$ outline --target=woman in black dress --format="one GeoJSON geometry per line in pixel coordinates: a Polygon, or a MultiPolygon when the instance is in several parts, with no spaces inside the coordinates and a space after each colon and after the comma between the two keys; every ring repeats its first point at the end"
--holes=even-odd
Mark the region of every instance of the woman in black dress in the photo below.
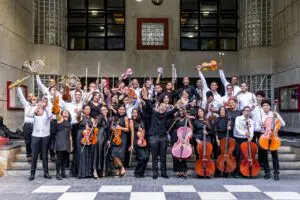
{"type": "MultiPolygon", "coordinates": [[[[133,139],[134,137],[134,140],[129,150],[132,151],[134,146],[134,148],[136,152],[136,156],[137,164],[134,172],[134,176],[137,178],[143,178],[147,165],[149,158],[149,151],[147,147],[148,146],[142,146],[140,145],[142,144],[138,143],[138,139],[137,132],[145,130],[144,127],[143,123],[140,117],[139,113],[137,109],[133,109],[132,114],[132,120],[130,120],[130,128],[132,136],[133,139]]],[[[145,136],[144,139],[146,139],[145,136]]]]}
{"type": "Polygon", "coordinates": [[[108,109],[106,106],[102,106],[101,109],[101,114],[98,118],[98,121],[97,126],[99,131],[98,134],[97,138],[97,142],[94,146],[93,144],[94,150],[94,156],[93,167],[96,172],[97,176],[97,177],[101,178],[105,175],[105,171],[107,171],[109,166],[108,165],[109,161],[108,154],[108,144],[110,140],[111,135],[110,132],[110,120],[108,114],[108,109]]]}
{"type": "MultiPolygon", "coordinates": [[[[199,159],[199,155],[197,149],[197,145],[202,143],[203,139],[204,130],[204,126],[206,123],[206,133],[208,133],[208,130],[211,130],[211,126],[209,122],[206,120],[205,111],[203,108],[198,108],[197,116],[196,117],[193,121],[193,140],[195,153],[197,160],[199,159]]],[[[210,141],[210,137],[206,137],[207,141],[210,141]]]]}
{"type": "Polygon", "coordinates": [[[91,118],[95,119],[101,114],[101,110],[102,104],[100,101],[101,100],[100,97],[100,93],[98,92],[94,92],[92,98],[92,99],[88,104],[91,109],[91,113],[90,114],[91,118]]]}
{"type": "Polygon", "coordinates": [[[93,177],[93,150],[92,145],[86,145],[82,144],[83,133],[86,129],[90,129],[92,131],[94,124],[91,117],[90,116],[91,110],[90,106],[86,105],[83,108],[83,114],[78,115],[79,130],[78,130],[76,146],[77,144],[77,152],[76,150],[77,156],[76,155],[77,160],[78,172],[77,177],[80,178],[86,178],[93,177]]]}
{"type": "Polygon", "coordinates": [[[120,177],[124,177],[126,173],[126,171],[123,165],[122,161],[124,161],[127,143],[127,135],[129,131],[129,121],[126,115],[126,110],[124,105],[120,105],[118,109],[118,116],[115,118],[111,124],[111,129],[113,132],[113,138],[115,137],[114,132],[115,131],[120,130],[121,132],[121,143],[122,144],[118,145],[113,142],[112,141],[111,153],[114,163],[114,164],[118,170],[117,169],[116,174],[120,177]]]}
{"type": "MultiPolygon", "coordinates": [[[[179,117],[177,118],[175,123],[172,129],[171,136],[172,147],[178,140],[177,131],[180,127],[184,127],[187,119],[188,121],[187,126],[190,128],[192,128],[192,124],[188,117],[185,109],[184,108],[180,108],[179,111],[179,117]]],[[[176,174],[178,178],[182,178],[186,179],[187,177],[187,173],[188,169],[187,165],[186,160],[180,160],[173,156],[173,169],[176,174]]]]}
{"type": "Polygon", "coordinates": [[[67,176],[66,172],[65,171],[65,166],[67,165],[69,153],[71,152],[71,143],[70,139],[71,127],[71,118],[69,113],[67,110],[63,110],[62,112],[56,115],[57,119],[57,131],[55,137],[55,148],[57,156],[56,163],[56,176],[57,180],[62,180],[62,178],[66,178],[67,176]]]}

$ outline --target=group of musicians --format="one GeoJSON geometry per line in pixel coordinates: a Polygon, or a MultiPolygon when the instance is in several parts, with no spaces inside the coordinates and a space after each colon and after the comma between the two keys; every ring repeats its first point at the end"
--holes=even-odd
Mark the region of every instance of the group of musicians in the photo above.
{"type": "MultiPolygon", "coordinates": [[[[137,79],[132,79],[126,74],[119,78],[118,84],[110,86],[106,79],[101,79],[82,88],[82,84],[79,80],[74,89],[70,91],[70,86],[66,83],[64,88],[58,90],[56,81],[51,79],[48,87],[43,84],[40,77],[36,75],[37,84],[44,97],[38,101],[34,94],[29,94],[27,100],[23,95],[21,88],[17,87],[18,95],[25,109],[24,125],[23,129],[25,136],[27,159],[31,164],[31,172],[29,180],[34,180],[38,158],[42,160],[45,178],[51,178],[48,169],[48,155],[50,151],[51,161],[56,163],[56,178],[60,180],[67,177],[66,168],[72,159],[70,167],[70,176],[81,178],[86,178],[90,177],[99,178],[111,175],[122,177],[126,175],[126,169],[131,165],[132,151],[135,151],[136,166],[134,172],[135,178],[143,178],[151,154],[152,162],[153,179],[157,179],[159,175],[158,168],[158,161],[160,161],[160,176],[168,179],[166,161],[168,146],[177,144],[185,140],[184,145],[193,145],[197,161],[203,156],[198,153],[197,147],[205,142],[211,143],[213,147],[212,159],[216,161],[221,152],[220,141],[224,138],[230,138],[235,140],[234,154],[236,166],[231,175],[238,178],[241,174],[239,164],[242,159],[241,146],[242,142],[253,142],[258,145],[258,162],[265,172],[265,179],[270,179],[270,171],[268,159],[268,150],[261,148],[258,144],[261,136],[266,134],[265,119],[270,118],[276,118],[283,127],[285,123],[277,112],[271,111],[271,102],[265,99],[265,93],[258,90],[255,94],[248,91],[247,83],[238,84],[237,76],[232,77],[230,83],[226,80],[223,69],[219,69],[220,78],[225,89],[225,95],[221,97],[217,90],[219,85],[215,82],[211,82],[209,87],[203,74],[201,65],[198,69],[199,77],[195,86],[190,85],[188,76],[183,78],[183,86],[175,90],[174,81],[166,84],[164,89],[158,80],[155,85],[151,79],[146,79],[141,87],[137,79]],[[178,130],[183,127],[188,127],[193,133],[186,138],[178,138],[178,130]]],[[[173,169],[177,176],[184,179],[188,177],[187,159],[183,159],[179,156],[173,155],[173,169]]],[[[277,150],[271,150],[274,173],[274,180],[279,180],[279,163],[277,150]]],[[[214,176],[228,175],[217,168],[214,176]]]]}

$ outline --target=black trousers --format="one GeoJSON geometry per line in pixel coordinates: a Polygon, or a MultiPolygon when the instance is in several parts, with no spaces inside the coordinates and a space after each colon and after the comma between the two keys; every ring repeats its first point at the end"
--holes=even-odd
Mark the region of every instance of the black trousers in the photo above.
{"type": "Polygon", "coordinates": [[[24,137],[26,148],[26,153],[27,157],[31,157],[32,153],[31,144],[32,138],[33,124],[29,123],[24,123],[23,128],[24,137]]]}
{"type": "Polygon", "coordinates": [[[152,157],[152,164],[153,176],[157,176],[158,174],[158,157],[160,157],[161,170],[161,174],[162,176],[167,175],[166,170],[166,161],[167,143],[167,138],[166,136],[162,137],[158,136],[151,136],[149,137],[149,141],[152,157]]]}
{"type": "Polygon", "coordinates": [[[66,151],[56,151],[57,158],[56,159],[56,170],[57,174],[62,173],[64,171],[68,161],[69,153],[66,151]]]}
{"type": "Polygon", "coordinates": [[[31,143],[32,153],[31,170],[31,174],[33,174],[34,175],[36,170],[37,162],[39,154],[41,154],[42,158],[43,169],[44,173],[48,173],[48,150],[49,140],[50,136],[44,137],[36,137],[32,136],[32,145],[31,143]]]}
{"type": "Polygon", "coordinates": [[[144,148],[137,146],[135,146],[136,156],[137,164],[135,168],[134,175],[139,176],[143,176],[145,172],[147,165],[147,164],[149,160],[149,152],[148,148],[144,147],[144,148]]]}
{"type": "Polygon", "coordinates": [[[143,118],[143,122],[145,127],[145,132],[147,141],[149,141],[149,133],[151,126],[151,118],[143,118]]]}
{"type": "MultiPolygon", "coordinates": [[[[261,151],[264,149],[258,148],[258,159],[260,166],[263,166],[264,164],[263,152],[261,151]]],[[[259,147],[259,140],[262,134],[261,132],[254,132],[254,135],[252,141],[253,142],[257,144],[259,147]]]]}
{"type": "Polygon", "coordinates": [[[241,159],[241,155],[240,146],[242,143],[247,141],[249,139],[245,138],[235,138],[236,142],[235,154],[236,160],[237,165],[236,172],[240,172],[239,167],[239,166],[241,159]]]}
{"type": "Polygon", "coordinates": [[[55,156],[55,150],[54,152],[55,142],[55,137],[57,130],[56,131],[57,124],[57,120],[52,120],[50,124],[50,133],[49,146],[50,156],[53,157],[55,156]]]}
{"type": "MultiPolygon", "coordinates": [[[[272,160],[273,164],[274,174],[279,174],[279,166],[278,151],[270,151],[272,156],[272,160]]],[[[261,149],[261,152],[263,160],[263,165],[265,172],[270,172],[270,170],[268,158],[268,151],[266,150],[261,149]]]]}
{"type": "Polygon", "coordinates": [[[77,160],[76,153],[75,153],[77,150],[77,145],[76,145],[78,129],[79,129],[79,125],[77,124],[73,124],[71,130],[72,143],[73,147],[73,153],[72,151],[73,156],[70,172],[71,172],[71,176],[76,176],[78,172],[77,165],[76,166],[77,160]]]}
{"type": "Polygon", "coordinates": [[[218,157],[219,153],[219,149],[216,136],[217,135],[213,134],[209,136],[210,138],[210,140],[213,146],[213,159],[215,159],[215,161],[218,157]]]}

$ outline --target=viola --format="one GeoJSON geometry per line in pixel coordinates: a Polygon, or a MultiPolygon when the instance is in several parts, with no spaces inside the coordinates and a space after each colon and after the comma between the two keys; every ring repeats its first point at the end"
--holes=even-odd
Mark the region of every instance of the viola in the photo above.
{"type": "Polygon", "coordinates": [[[196,161],[195,166],[195,172],[198,176],[205,177],[209,177],[214,175],[215,171],[215,163],[211,160],[211,156],[213,149],[213,147],[211,143],[206,141],[206,124],[204,124],[203,131],[204,129],[203,136],[203,141],[202,143],[197,145],[197,151],[199,155],[199,159],[196,161]]]}
{"type": "Polygon", "coordinates": [[[53,114],[58,115],[60,113],[59,98],[58,96],[55,96],[53,103],[52,109],[52,113],[55,113],[53,114]]]}
{"type": "Polygon", "coordinates": [[[259,140],[259,144],[261,148],[266,150],[275,151],[279,149],[281,145],[281,142],[279,137],[278,136],[278,131],[280,130],[281,126],[280,120],[278,119],[276,114],[277,106],[277,101],[274,102],[276,103],[275,105],[273,113],[273,117],[269,117],[265,119],[264,123],[265,133],[261,136],[259,140]]]}
{"type": "Polygon", "coordinates": [[[70,92],[70,87],[69,86],[65,86],[64,91],[62,98],[63,100],[67,102],[71,102],[72,100],[72,98],[70,92]]]}
{"type": "Polygon", "coordinates": [[[137,133],[137,139],[138,137],[137,141],[137,145],[140,147],[145,147],[147,146],[147,142],[145,138],[145,130],[140,128],[138,132],[137,133]]]}
{"type": "Polygon", "coordinates": [[[227,130],[226,137],[221,139],[220,142],[220,147],[221,153],[218,157],[216,163],[216,167],[222,172],[233,172],[236,168],[236,160],[234,156],[233,157],[233,152],[235,149],[236,143],[234,138],[229,137],[229,130],[231,126],[231,117],[229,117],[229,120],[227,126],[227,130]]]}
{"type": "Polygon", "coordinates": [[[192,154],[192,147],[190,143],[190,139],[192,135],[192,129],[188,127],[187,126],[188,120],[186,117],[184,127],[180,127],[177,131],[177,135],[178,139],[176,143],[173,146],[172,150],[172,154],[175,158],[180,159],[188,159],[192,154]]]}
{"type": "Polygon", "coordinates": [[[116,121],[116,122],[113,128],[113,137],[112,141],[115,146],[118,146],[122,144],[122,140],[121,137],[122,133],[121,129],[117,129],[116,126],[118,125],[119,121],[116,121]]]}
{"type": "MultiPolygon", "coordinates": [[[[258,149],[257,145],[249,140],[247,142],[243,142],[240,146],[241,151],[242,155],[242,159],[239,166],[240,167],[240,171],[243,176],[250,177],[254,177],[258,175],[260,171],[260,166],[258,161],[255,157],[256,153],[257,153],[258,149]]],[[[247,119],[246,124],[246,128],[249,133],[249,123],[247,119]]]]}

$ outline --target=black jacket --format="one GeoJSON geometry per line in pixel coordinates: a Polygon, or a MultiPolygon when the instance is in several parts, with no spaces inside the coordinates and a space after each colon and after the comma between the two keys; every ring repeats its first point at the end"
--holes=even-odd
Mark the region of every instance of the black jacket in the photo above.
{"type": "MultiPolygon", "coordinates": [[[[172,110],[161,114],[153,109],[152,108],[151,126],[149,133],[149,136],[155,136],[166,137],[167,135],[167,119],[173,117],[174,113],[177,112],[178,109],[176,108],[172,110]]],[[[151,102],[150,100],[146,100],[147,107],[152,107],[151,102]]]]}

